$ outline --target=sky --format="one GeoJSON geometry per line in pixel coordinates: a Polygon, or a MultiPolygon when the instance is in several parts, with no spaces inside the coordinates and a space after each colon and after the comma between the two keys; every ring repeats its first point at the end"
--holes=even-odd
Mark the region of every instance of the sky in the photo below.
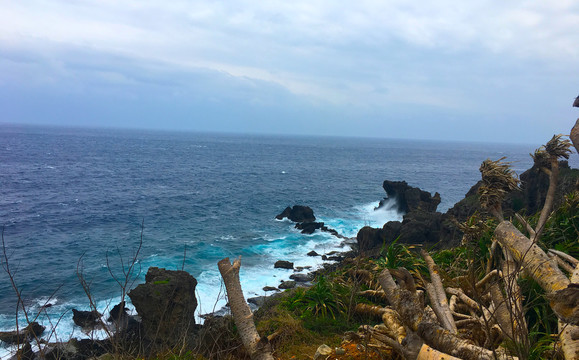
{"type": "Polygon", "coordinates": [[[0,0],[0,123],[133,128],[244,133],[291,134],[530,143],[544,143],[555,133],[568,134],[579,114],[579,110],[571,106],[579,91],[579,0],[536,1],[483,1],[321,0],[263,1],[51,0],[0,0]]]}

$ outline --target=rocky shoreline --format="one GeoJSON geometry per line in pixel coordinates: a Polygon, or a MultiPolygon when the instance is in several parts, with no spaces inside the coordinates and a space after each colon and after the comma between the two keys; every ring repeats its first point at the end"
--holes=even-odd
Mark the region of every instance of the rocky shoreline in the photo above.
{"type": "MultiPolygon", "coordinates": [[[[263,305],[270,295],[298,286],[310,286],[315,277],[322,272],[334,269],[345,259],[357,256],[378,256],[380,251],[395,240],[405,244],[419,244],[426,247],[448,248],[459,244],[462,236],[457,224],[477,212],[483,212],[479,204],[477,192],[481,182],[474,185],[460,202],[456,204],[444,214],[436,211],[441,199],[438,193],[433,194],[409,185],[404,181],[386,181],[382,184],[387,196],[378,205],[376,209],[387,206],[394,207],[404,215],[402,221],[389,221],[382,228],[362,227],[355,238],[345,237],[321,222],[317,222],[313,210],[307,206],[299,205],[288,207],[275,218],[279,220],[288,219],[304,234],[312,234],[317,230],[331,234],[342,241],[345,251],[319,254],[313,250],[303,256],[320,256],[324,263],[323,268],[298,267],[283,258],[271,266],[294,271],[289,280],[282,281],[276,286],[267,286],[262,289],[266,295],[246,299],[254,311],[263,305]]],[[[137,286],[128,293],[138,316],[128,315],[124,302],[115,306],[106,319],[94,311],[73,311],[73,323],[88,331],[98,327],[110,330],[110,338],[104,340],[72,339],[67,342],[44,344],[44,358],[81,359],[100,356],[110,351],[115,346],[137,346],[153,350],[175,345],[175,339],[195,344],[197,333],[215,327],[219,316],[227,313],[226,309],[204,315],[206,322],[203,326],[196,324],[194,315],[197,305],[195,294],[197,279],[183,271],[172,271],[153,267],[148,270],[145,283],[137,286]]],[[[523,208],[530,210],[540,208],[548,187],[548,176],[534,167],[521,174],[522,191],[506,197],[503,207],[507,216],[523,208]]],[[[20,331],[0,332],[0,341],[9,344],[21,344],[15,357],[23,359],[34,359],[35,355],[30,343],[40,338],[45,330],[43,326],[33,322],[20,331]]],[[[570,169],[566,161],[561,161],[561,179],[556,190],[560,194],[568,193],[575,188],[579,170],[570,169]]]]}

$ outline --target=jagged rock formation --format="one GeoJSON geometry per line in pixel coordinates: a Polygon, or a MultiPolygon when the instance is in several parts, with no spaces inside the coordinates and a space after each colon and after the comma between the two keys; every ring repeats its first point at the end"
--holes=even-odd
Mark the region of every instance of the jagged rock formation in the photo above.
{"type": "Polygon", "coordinates": [[[4,342],[7,344],[20,344],[29,341],[35,337],[39,337],[45,330],[45,327],[36,322],[33,322],[20,331],[4,331],[0,332],[0,341],[4,342]]]}
{"type": "MultiPolygon", "coordinates": [[[[397,208],[401,211],[407,210],[402,222],[392,221],[387,223],[381,228],[364,227],[357,233],[357,241],[360,253],[369,256],[376,256],[382,247],[389,244],[398,238],[400,243],[413,244],[425,244],[429,246],[448,247],[459,245],[462,235],[455,223],[465,221],[476,212],[485,214],[478,199],[478,190],[482,183],[478,182],[470,189],[462,200],[457,203],[445,213],[436,212],[436,208],[440,202],[440,195],[436,192],[434,196],[429,193],[418,188],[412,187],[403,181],[390,181],[386,180],[383,185],[388,197],[380,203],[379,207],[392,203],[388,199],[395,199],[397,208]]],[[[521,191],[513,192],[507,195],[503,203],[504,216],[510,217],[516,212],[526,209],[526,214],[533,214],[543,207],[544,200],[549,186],[549,176],[534,166],[520,175],[521,185],[521,191]]],[[[567,161],[561,161],[559,181],[557,185],[554,208],[559,206],[564,194],[571,192],[575,187],[579,174],[579,170],[570,168],[567,161]]]]}
{"type": "MultiPolygon", "coordinates": [[[[441,201],[440,194],[436,192],[434,196],[429,193],[418,188],[409,186],[406,181],[393,181],[385,180],[383,183],[383,187],[387,195],[386,199],[395,199],[399,211],[403,213],[407,213],[418,210],[429,212],[435,212],[437,207],[441,201]]],[[[381,202],[381,206],[385,204],[385,202],[381,202]]]]}
{"type": "Polygon", "coordinates": [[[312,209],[309,206],[295,205],[292,207],[288,207],[281,213],[276,216],[276,219],[280,220],[287,218],[296,223],[295,228],[301,230],[301,234],[313,234],[317,230],[327,232],[341,239],[346,239],[345,237],[338,233],[335,229],[329,228],[322,222],[317,222],[312,209]]]}
{"type": "Polygon", "coordinates": [[[276,216],[276,219],[281,220],[287,218],[292,221],[298,223],[310,222],[314,222],[316,219],[314,215],[313,211],[310,207],[306,206],[299,205],[295,205],[292,207],[288,207],[281,213],[276,216]]]}
{"type": "Polygon", "coordinates": [[[195,327],[194,313],[197,306],[195,291],[197,280],[186,271],[174,271],[151,267],[146,274],[146,283],[139,285],[128,294],[142,320],[144,335],[150,342],[165,345],[174,345],[195,327]]]}

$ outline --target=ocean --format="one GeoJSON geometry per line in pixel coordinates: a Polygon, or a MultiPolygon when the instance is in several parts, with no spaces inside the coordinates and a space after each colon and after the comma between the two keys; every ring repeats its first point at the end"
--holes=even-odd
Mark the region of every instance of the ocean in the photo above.
{"type": "MultiPolygon", "coordinates": [[[[519,174],[533,164],[529,154],[541,144],[523,145],[333,137],[244,135],[102,129],[80,129],[11,125],[0,125],[0,221],[10,267],[28,310],[34,315],[46,301],[53,305],[45,310],[38,320],[50,328],[58,322],[51,340],[65,340],[72,336],[87,337],[72,322],[71,308],[88,310],[90,304],[76,274],[81,271],[100,310],[112,307],[120,300],[121,289],[111,275],[122,276],[122,264],[133,258],[142,235],[142,246],[135,265],[139,272],[134,285],[141,283],[148,268],[152,266],[189,271],[197,280],[198,315],[218,310],[226,303],[216,263],[222,258],[242,256],[241,280],[246,297],[264,295],[263,286],[276,286],[292,274],[292,270],[274,269],[275,260],[290,260],[298,266],[319,267],[324,262],[318,257],[309,257],[305,254],[313,249],[321,254],[342,249],[341,240],[326,233],[300,234],[288,220],[277,221],[274,217],[288,206],[298,204],[310,206],[318,219],[344,236],[353,237],[363,225],[380,227],[387,221],[401,219],[403,215],[391,210],[373,210],[385,195],[382,185],[383,180],[402,180],[429,192],[439,192],[443,198],[438,211],[445,211],[461,198],[480,177],[478,169],[483,160],[506,156],[519,174]]],[[[0,271],[0,330],[15,329],[16,296],[5,271],[0,271]]]]}

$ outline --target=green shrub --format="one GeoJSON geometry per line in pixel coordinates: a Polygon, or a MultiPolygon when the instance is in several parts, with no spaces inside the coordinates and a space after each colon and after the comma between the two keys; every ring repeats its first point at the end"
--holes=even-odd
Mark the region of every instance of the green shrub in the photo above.
{"type": "Polygon", "coordinates": [[[347,297],[349,293],[348,289],[344,286],[338,283],[332,282],[321,276],[313,286],[307,289],[301,288],[297,289],[294,294],[284,301],[289,310],[298,311],[301,315],[308,314],[325,318],[326,317],[336,318],[336,316],[347,314],[347,297]]]}

